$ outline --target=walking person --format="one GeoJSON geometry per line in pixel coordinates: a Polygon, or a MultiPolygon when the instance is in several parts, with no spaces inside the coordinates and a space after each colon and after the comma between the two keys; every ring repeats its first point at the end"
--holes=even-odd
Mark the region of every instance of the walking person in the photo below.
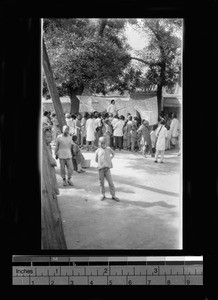
{"type": "Polygon", "coordinates": [[[100,185],[100,191],[102,195],[101,200],[102,201],[106,198],[105,195],[105,189],[104,182],[106,177],[107,182],[108,181],[110,193],[112,197],[112,199],[118,202],[120,200],[116,197],[115,192],[115,186],[114,186],[110,170],[113,166],[112,165],[112,160],[115,154],[113,150],[109,147],[106,147],[106,141],[105,137],[100,137],[99,140],[99,148],[96,150],[95,155],[95,160],[98,164],[98,168],[100,185]]]}
{"type": "Polygon", "coordinates": [[[157,129],[156,132],[156,150],[154,162],[158,163],[158,157],[160,153],[161,159],[160,157],[160,162],[163,163],[165,148],[167,136],[167,130],[165,126],[165,121],[163,118],[160,122],[160,124],[157,129]]]}
{"type": "Polygon", "coordinates": [[[69,126],[65,125],[63,127],[63,133],[57,137],[55,152],[56,159],[59,158],[60,164],[61,178],[62,176],[63,182],[63,186],[67,186],[68,185],[73,186],[73,184],[71,180],[71,177],[73,173],[72,154],[71,151],[72,139],[70,135],[69,134],[69,126]],[[66,182],[66,174],[65,165],[67,168],[67,172],[68,178],[66,182]]]}

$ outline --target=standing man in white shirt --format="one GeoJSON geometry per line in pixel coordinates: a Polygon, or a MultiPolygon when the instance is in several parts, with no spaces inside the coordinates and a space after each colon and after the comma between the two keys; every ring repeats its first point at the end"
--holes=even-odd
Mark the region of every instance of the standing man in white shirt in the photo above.
{"type": "Polygon", "coordinates": [[[113,114],[113,116],[116,115],[117,111],[117,108],[115,104],[115,100],[113,100],[115,99],[111,100],[111,104],[107,107],[107,113],[109,114],[113,114]]]}

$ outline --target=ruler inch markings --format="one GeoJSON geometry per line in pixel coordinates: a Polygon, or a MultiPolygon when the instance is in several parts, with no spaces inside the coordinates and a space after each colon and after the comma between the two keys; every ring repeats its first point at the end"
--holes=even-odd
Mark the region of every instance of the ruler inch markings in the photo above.
{"type": "Polygon", "coordinates": [[[86,257],[79,256],[70,258],[58,257],[46,257],[45,262],[42,255],[39,259],[34,255],[29,268],[29,264],[25,264],[25,260],[21,261],[19,266],[19,260],[15,260],[15,265],[12,264],[13,272],[13,284],[18,285],[36,285],[47,284],[51,285],[56,284],[69,285],[74,284],[79,285],[83,284],[94,285],[107,285],[116,284],[137,285],[141,284],[152,285],[203,285],[203,255],[201,258],[189,257],[186,261],[185,257],[170,257],[167,259],[156,257],[147,259],[144,257],[121,257],[115,257],[114,261],[112,256],[107,261],[106,257],[100,257],[95,260],[94,256],[90,262],[86,257]],[[107,266],[107,271],[104,270],[107,266]],[[73,278],[75,276],[75,282],[73,278]]]}

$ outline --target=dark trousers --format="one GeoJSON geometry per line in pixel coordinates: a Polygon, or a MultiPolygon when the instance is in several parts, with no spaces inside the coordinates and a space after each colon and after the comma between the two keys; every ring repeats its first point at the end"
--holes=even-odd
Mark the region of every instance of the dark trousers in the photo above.
{"type": "Polygon", "coordinates": [[[121,151],[122,147],[122,136],[114,136],[114,149],[115,149],[119,148],[121,151]]]}
{"type": "Polygon", "coordinates": [[[114,137],[112,136],[110,136],[110,147],[113,148],[114,146],[114,137]]]}

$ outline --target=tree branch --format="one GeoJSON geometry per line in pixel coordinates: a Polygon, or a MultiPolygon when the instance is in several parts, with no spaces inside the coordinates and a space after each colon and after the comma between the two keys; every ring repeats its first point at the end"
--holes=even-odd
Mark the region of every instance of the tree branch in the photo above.
{"type": "Polygon", "coordinates": [[[98,30],[98,35],[101,37],[103,37],[104,30],[107,24],[108,20],[106,19],[101,19],[100,23],[99,32],[98,30]]]}
{"type": "Polygon", "coordinates": [[[161,62],[155,62],[157,63],[153,62],[145,61],[145,60],[135,57],[130,57],[130,59],[136,60],[141,62],[145,64],[150,66],[154,66],[158,65],[159,66],[161,62]]]}

